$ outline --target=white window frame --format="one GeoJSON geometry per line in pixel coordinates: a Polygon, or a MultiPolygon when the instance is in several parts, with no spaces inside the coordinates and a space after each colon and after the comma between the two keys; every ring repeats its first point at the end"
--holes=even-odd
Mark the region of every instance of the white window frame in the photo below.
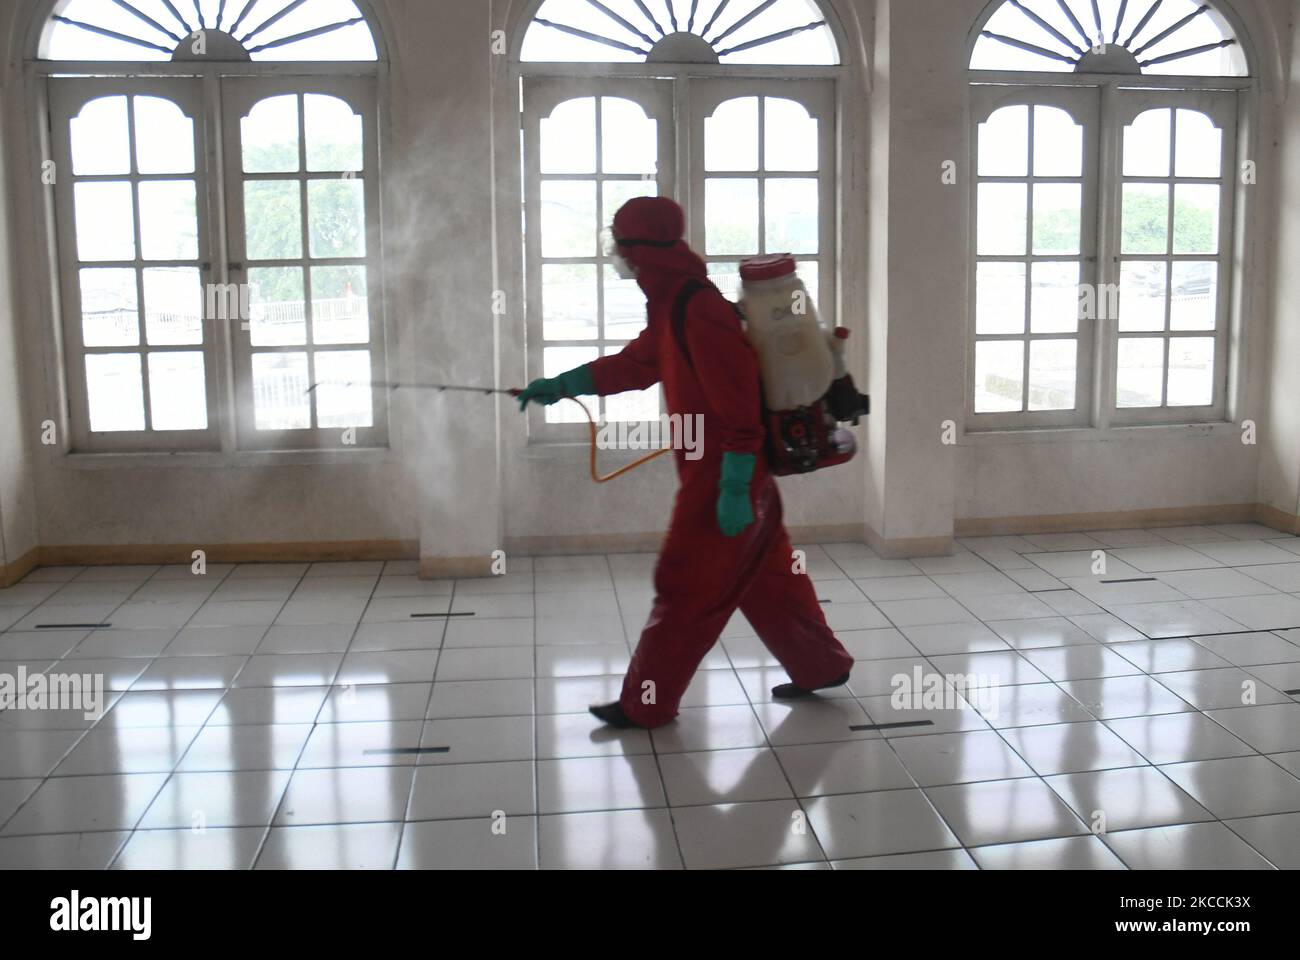
{"type": "Polygon", "coordinates": [[[242,321],[230,324],[239,447],[244,450],[327,448],[344,446],[381,447],[387,444],[387,387],[371,387],[372,426],[347,428],[348,440],[341,439],[345,428],[317,425],[317,391],[312,389],[310,404],[311,428],[274,431],[256,428],[253,401],[252,357],[260,353],[307,353],[309,384],[316,385],[315,360],[320,353],[369,351],[371,384],[383,384],[386,365],[382,280],[378,267],[380,246],[377,123],[374,81],[365,77],[239,77],[222,79],[226,204],[229,259],[225,270],[230,283],[247,284],[250,268],[287,266],[300,267],[304,270],[304,297],[308,315],[303,346],[253,346],[251,332],[242,321]],[[340,174],[308,172],[306,160],[305,112],[301,107],[303,94],[320,94],[346,101],[363,122],[363,169],[346,176],[364,184],[366,250],[363,257],[313,258],[309,248],[307,184],[313,180],[338,178],[340,174]],[[368,344],[315,345],[313,341],[311,267],[336,265],[362,266],[366,269],[370,333],[368,344]],[[300,183],[301,256],[284,260],[250,261],[247,253],[242,186],[248,180],[276,180],[300,183]],[[299,170],[291,173],[243,173],[240,122],[259,101],[286,94],[299,95],[299,170]]]}
{"type": "MultiPolygon", "coordinates": [[[[1117,318],[1108,318],[1108,379],[1105,391],[1108,417],[1115,424],[1179,423],[1224,421],[1227,417],[1233,288],[1233,269],[1238,178],[1237,149],[1239,106],[1237,93],[1208,90],[1139,90],[1118,87],[1113,93],[1115,122],[1112,135],[1120,140],[1115,147],[1121,167],[1116,171],[1117,187],[1110,199],[1115,206],[1107,213],[1116,231],[1112,255],[1104,268],[1107,282],[1119,285],[1124,261],[1217,261],[1215,348],[1215,371],[1212,403],[1201,407],[1171,407],[1167,405],[1170,341],[1182,337],[1205,337],[1205,332],[1170,332],[1169,319],[1173,295],[1172,288],[1166,299],[1166,329],[1162,332],[1120,333],[1117,318]],[[1124,254],[1120,248],[1123,184],[1130,183],[1210,183],[1220,186],[1217,254],[1124,254]],[[1162,178],[1146,176],[1126,177],[1122,170],[1124,129],[1140,114],[1150,109],[1187,109],[1207,115],[1223,135],[1219,179],[1177,177],[1173,162],[1175,143],[1171,142],[1170,176],[1162,178]],[[1120,339],[1165,339],[1163,402],[1159,407],[1119,408],[1117,394],[1118,350],[1120,339]]],[[[1174,203],[1171,195],[1166,245],[1172,251],[1174,236],[1174,203]]]]}
{"type": "Polygon", "coordinates": [[[972,170],[971,211],[972,236],[968,283],[971,294],[970,334],[968,338],[966,409],[968,429],[1005,429],[1016,426],[1059,427],[1084,426],[1091,418],[1093,375],[1096,338],[1095,322],[1079,309],[1075,333],[1033,333],[1031,304],[1033,291],[1032,265],[1039,262],[1079,261],[1081,285],[1095,283],[1098,275],[1098,218],[1088,212],[1098,210],[1099,95],[1097,90],[1070,87],[984,86],[972,91],[972,131],[968,169],[972,170]],[[1056,107],[1071,115],[1082,131],[1081,177],[1035,176],[1033,162],[1034,138],[1029,137],[1026,176],[982,176],[979,171],[979,127],[999,109],[1023,105],[1030,108],[1029,129],[1033,132],[1035,106],[1056,107]],[[986,183],[1027,183],[1027,215],[1025,255],[981,255],[978,250],[979,185],[986,183]],[[977,332],[978,264],[985,262],[1024,263],[1026,268],[1024,333],[1017,335],[988,335],[977,332]],[[1035,183],[1082,182],[1079,251],[1077,255],[1033,253],[1033,196],[1035,183]],[[1024,345],[1021,411],[976,413],[975,406],[977,343],[998,341],[1019,342],[1024,345]],[[1075,405],[1071,410],[1029,411],[1032,344],[1036,341],[1076,339],[1075,405]]]}
{"type": "MultiPolygon", "coordinates": [[[[543,181],[595,181],[597,189],[596,207],[598,218],[604,208],[604,184],[610,182],[637,182],[646,179],[632,174],[610,174],[603,171],[600,98],[621,98],[637,103],[656,124],[658,149],[656,187],[660,196],[673,196],[676,185],[674,110],[672,84],[666,81],[595,78],[540,78],[526,82],[523,88],[523,147],[526,160],[525,223],[533,227],[525,231],[525,286],[529,308],[525,312],[528,380],[544,377],[544,351],[548,348],[595,348],[598,357],[615,353],[630,341],[608,338],[605,323],[605,272],[610,261],[599,236],[592,236],[594,256],[575,258],[543,257],[541,188],[543,181]],[[549,340],[545,339],[542,304],[544,263],[583,263],[591,262],[597,268],[597,337],[589,340],[549,340]],[[562,103],[596,97],[596,173],[542,174],[540,168],[541,123],[562,103]]],[[[587,428],[585,422],[547,423],[546,410],[535,404],[528,407],[529,436],[559,440],[576,440],[587,428]]],[[[584,402],[599,421],[604,418],[608,400],[587,398],[584,402]]],[[[582,414],[562,406],[554,409],[569,419],[582,414]]],[[[610,224],[599,223],[601,231],[610,224]]]]}
{"type": "MultiPolygon", "coordinates": [[[[385,305],[388,280],[383,254],[383,170],[370,159],[383,153],[388,131],[385,92],[389,73],[384,42],[368,3],[358,0],[376,45],[377,60],[315,61],[202,61],[40,60],[40,40],[48,24],[49,4],[44,4],[29,23],[28,41],[32,54],[24,63],[24,83],[29,92],[31,161],[36,170],[54,157],[57,139],[54,82],[77,80],[111,93],[116,85],[141,80],[185,79],[199,86],[201,108],[195,117],[196,169],[208,174],[207,190],[199,189],[200,239],[204,284],[237,283],[228,266],[234,259],[218,252],[228,250],[227,193],[218,131],[223,125],[222,80],[229,78],[297,78],[324,86],[333,80],[364,79],[372,91],[368,105],[366,177],[375,185],[367,194],[370,317],[373,349],[381,352],[392,335],[385,305]]],[[[235,336],[240,324],[205,321],[204,348],[209,431],[90,433],[85,404],[84,351],[73,349],[81,337],[66,335],[72,317],[79,326],[79,295],[68,301],[67,285],[77,283],[75,263],[64,251],[65,238],[73,236],[69,209],[60,214],[57,182],[48,195],[36,194],[33,200],[38,236],[47,271],[40,301],[52,324],[48,331],[50,392],[47,399],[63,424],[58,451],[84,467],[146,462],[145,457],[190,456],[196,462],[329,462],[389,456],[387,390],[377,390],[373,406],[375,427],[346,437],[343,429],[296,432],[290,443],[245,443],[237,424],[237,407],[252,401],[235,390],[235,336]]]]}
{"type": "MultiPolygon", "coordinates": [[[[1097,223],[1098,248],[1097,281],[1101,286],[1119,282],[1120,205],[1122,193],[1122,133],[1120,101],[1131,93],[1176,98],[1220,94],[1235,98],[1238,107],[1224,130],[1224,191],[1221,211],[1218,337],[1216,348],[1215,402],[1211,407],[1118,409],[1115,400],[1117,341],[1117,321],[1105,318],[1096,325],[1090,383],[1076,385],[1076,402],[1087,390],[1088,405],[1079,404],[1079,426],[1103,431],[1124,427],[1223,423],[1234,419],[1240,406],[1240,365],[1244,298],[1242,292],[1243,239],[1250,225],[1238,211],[1244,208],[1243,186],[1234,173],[1239,168],[1256,87],[1253,77],[1219,77],[970,70],[971,111],[986,87],[1016,86],[1034,89],[1097,87],[1102,102],[1098,143],[1097,186],[1098,208],[1091,216],[1097,223]]],[[[965,432],[971,434],[1042,430],[1064,426],[1039,413],[1014,415],[973,414],[975,317],[976,190],[971,186],[969,201],[970,284],[967,304],[968,373],[965,432]]],[[[977,170],[978,121],[968,124],[970,170],[977,170]]]]}
{"type": "Polygon", "coordinates": [[[59,265],[59,288],[62,305],[62,329],[71,420],[71,442],[74,449],[107,452],[135,451],[142,449],[191,450],[211,449],[218,443],[220,415],[217,389],[219,362],[217,330],[204,320],[200,345],[148,345],[142,270],[152,267],[192,267],[199,271],[201,285],[210,282],[212,241],[211,190],[207,133],[203,114],[201,81],[190,78],[121,78],[59,78],[50,80],[51,151],[56,173],[54,193],[59,265]],[[194,124],[194,173],[142,175],[138,172],[134,120],[128,120],[128,143],[131,152],[129,174],[79,176],[73,173],[70,123],[87,105],[104,97],[157,96],[176,104],[194,124]],[[130,182],[134,215],[135,258],[128,261],[81,261],[78,254],[74,204],[75,185],[82,182],[130,182]],[[197,257],[191,260],[146,260],[141,245],[138,199],[140,182],[193,179],[196,191],[197,257]],[[83,344],[80,272],[82,268],[130,268],[136,272],[138,342],[136,346],[88,347],[83,344]],[[203,353],[208,426],[204,430],[153,431],[148,356],[168,352],[203,353]],[[140,356],[145,430],[91,433],[86,362],[89,355],[134,353],[140,356]]]}
{"type": "MultiPolygon", "coordinates": [[[[525,229],[523,233],[526,348],[525,362],[529,380],[542,375],[544,346],[594,346],[604,355],[614,341],[543,341],[541,313],[540,224],[538,153],[540,119],[568,98],[598,95],[625,96],[645,105],[649,116],[655,98],[636,91],[652,90],[651,84],[667,84],[672,109],[667,122],[659,120],[660,155],[672,158],[668,167],[661,163],[658,180],[660,194],[672,196],[685,208],[688,242],[709,263],[736,261],[739,255],[706,256],[704,122],[722,102],[741,97],[777,97],[800,102],[818,122],[819,170],[791,172],[790,176],[819,180],[819,249],[816,255],[799,255],[798,260],[818,262],[819,312],[823,323],[834,327],[838,313],[838,164],[837,68],[749,68],[688,65],[599,65],[523,64],[521,69],[525,229]]],[[[544,412],[530,407],[528,421],[529,444],[575,443],[586,437],[586,423],[547,423],[544,412]]],[[[753,172],[726,173],[722,175],[755,178],[781,177],[782,171],[761,169],[753,172]]],[[[760,197],[760,250],[765,240],[761,228],[765,207],[760,197]]]]}

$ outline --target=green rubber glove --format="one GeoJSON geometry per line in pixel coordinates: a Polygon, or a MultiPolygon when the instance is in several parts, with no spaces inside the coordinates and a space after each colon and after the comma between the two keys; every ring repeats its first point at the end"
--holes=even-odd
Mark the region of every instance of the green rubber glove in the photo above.
{"type": "Polygon", "coordinates": [[[756,463],[756,455],[727,452],[723,457],[719,494],[716,511],[720,529],[725,536],[734,537],[743,532],[755,520],[750,500],[749,490],[756,463]]]}
{"type": "Polygon", "coordinates": [[[595,386],[588,364],[566,372],[554,378],[542,378],[534,380],[518,396],[521,412],[525,409],[530,400],[548,406],[557,402],[562,398],[595,395],[595,386]]]}

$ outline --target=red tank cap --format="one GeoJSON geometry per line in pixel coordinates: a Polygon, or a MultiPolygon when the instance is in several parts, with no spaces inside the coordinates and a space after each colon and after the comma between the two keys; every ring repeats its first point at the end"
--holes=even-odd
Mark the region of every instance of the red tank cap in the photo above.
{"type": "Polygon", "coordinates": [[[795,274],[797,265],[795,259],[792,254],[778,254],[749,258],[741,261],[740,268],[740,274],[743,281],[754,282],[779,278],[795,274]]]}

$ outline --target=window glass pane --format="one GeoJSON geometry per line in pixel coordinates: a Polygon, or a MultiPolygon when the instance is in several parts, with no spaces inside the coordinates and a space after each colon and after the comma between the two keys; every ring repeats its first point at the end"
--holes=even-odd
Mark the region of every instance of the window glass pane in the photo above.
{"type": "Polygon", "coordinates": [[[1168,218],[1169,188],[1162,184],[1130,184],[1123,185],[1123,223],[1122,252],[1126,254],[1164,254],[1168,252],[1168,218]]]}
{"type": "Polygon", "coordinates": [[[191,180],[141,182],[138,186],[139,196],[142,257],[148,260],[195,260],[199,256],[195,182],[191,180]]]}
{"type": "Polygon", "coordinates": [[[743,97],[723,102],[705,122],[705,168],[710,171],[757,171],[759,166],[758,97],[743,97]]]}
{"type": "Polygon", "coordinates": [[[241,119],[241,140],[243,170],[248,173],[271,173],[294,172],[299,171],[299,133],[298,100],[297,95],[283,95],[265,99],[254,105],[249,114],[241,119]]]}
{"type": "Polygon", "coordinates": [[[797,272],[799,277],[803,282],[813,306],[819,310],[819,318],[824,325],[829,325],[829,320],[826,313],[830,306],[829,304],[823,305],[821,297],[819,269],[820,265],[817,261],[807,260],[800,260],[797,266],[797,272]]]}
{"type": "Polygon", "coordinates": [[[600,226],[597,222],[596,199],[596,185],[594,181],[546,181],[541,184],[542,254],[546,257],[592,257],[596,255],[600,226]]]}
{"type": "Polygon", "coordinates": [[[135,260],[135,249],[132,186],[127,182],[82,182],[74,185],[75,223],[78,257],[82,262],[135,260]]]}
{"type": "Polygon", "coordinates": [[[1080,265],[1076,262],[1039,262],[1032,265],[1031,320],[1031,330],[1035,333],[1071,333],[1078,330],[1080,265]]]}
{"type": "Polygon", "coordinates": [[[549,117],[542,117],[540,124],[540,147],[539,170],[544,174],[596,173],[596,150],[595,97],[584,97],[563,102],[557,106],[549,117]]]}
{"type": "Polygon", "coordinates": [[[734,303],[739,302],[742,296],[738,262],[710,262],[708,266],[709,278],[718,288],[723,295],[734,303]]]}
{"type": "Polygon", "coordinates": [[[1068,112],[1061,108],[1038,105],[1035,109],[1034,120],[1034,176],[1057,176],[1066,177],[1083,176],[1083,128],[1068,112]]]}
{"type": "Polygon", "coordinates": [[[764,165],[767,170],[783,172],[814,171],[819,170],[819,141],[818,120],[810,115],[802,103],[784,98],[765,97],[764,165]]]}
{"type": "Polygon", "coordinates": [[[140,358],[139,353],[121,354],[90,354],[85,357],[90,426],[91,432],[120,432],[145,430],[145,423],[140,358]]]}
{"type": "Polygon", "coordinates": [[[1161,331],[1165,329],[1165,310],[1168,291],[1168,264],[1163,261],[1128,261],[1121,266],[1119,330],[1126,332],[1161,331]]]}
{"type": "Polygon", "coordinates": [[[637,337],[647,322],[646,297],[635,280],[622,280],[611,266],[605,265],[604,273],[605,338],[613,340],[629,340],[637,337]]]}
{"type": "Polygon", "coordinates": [[[766,183],[765,251],[772,253],[814,254],[819,252],[819,201],[818,181],[814,179],[768,179],[766,183]]]}
{"type": "Polygon", "coordinates": [[[318,344],[336,344],[367,343],[370,339],[366,268],[360,265],[346,266],[312,267],[311,272],[313,341],[318,344]]]}
{"type": "Polygon", "coordinates": [[[1170,176],[1171,120],[1171,110],[1162,108],[1141,113],[1124,131],[1124,176],[1170,176]]]}
{"type": "Polygon", "coordinates": [[[1169,377],[1169,393],[1168,406],[1173,407],[1208,406],[1214,402],[1215,342],[1212,338],[1197,338],[1175,337],[1170,340],[1169,377]]]}
{"type": "Polygon", "coordinates": [[[363,171],[363,120],[348,103],[337,97],[308,93],[304,98],[304,119],[306,135],[306,158],[308,171],[363,171]]]}
{"type": "Polygon", "coordinates": [[[125,96],[111,96],[90,101],[83,106],[79,115],[70,119],[70,141],[73,172],[77,176],[126,174],[130,172],[129,126],[127,116],[127,101],[125,96]]]}
{"type": "Polygon", "coordinates": [[[1026,293],[1026,265],[1022,263],[984,262],[977,265],[977,290],[976,321],[977,333],[982,335],[997,334],[1021,334],[1025,329],[1026,293]]]}
{"type": "Polygon", "coordinates": [[[365,257],[366,251],[364,180],[341,179],[311,180],[307,184],[309,216],[310,252],[311,257],[365,257]]]}
{"type": "Polygon", "coordinates": [[[1022,255],[1026,254],[1027,208],[1027,185],[1021,184],[982,183],[978,188],[977,252],[981,255],[1022,255]]]}
{"type": "Polygon", "coordinates": [[[183,431],[208,429],[207,403],[203,353],[199,352],[152,352],[148,357],[152,429],[183,431]]]}
{"type": "Polygon", "coordinates": [[[302,256],[301,191],[299,181],[248,181],[244,185],[246,246],[248,259],[295,259],[302,256]]]}
{"type": "Polygon", "coordinates": [[[252,355],[255,429],[263,430],[309,429],[311,425],[311,417],[307,353],[258,352],[252,355]]]}
{"type": "Polygon", "coordinates": [[[976,344],[975,413],[1016,412],[1022,410],[1023,403],[1024,355],[1024,341],[984,341],[976,344]]]}
{"type": "Polygon", "coordinates": [[[602,186],[603,213],[601,219],[602,229],[609,227],[618,211],[627,201],[637,197],[658,195],[658,184],[652,180],[639,180],[637,181],[605,181],[602,186]]]}
{"type": "Polygon", "coordinates": [[[194,137],[194,123],[174,101],[152,96],[134,96],[137,163],[138,171],[143,174],[192,174],[195,170],[194,137]]]}
{"type": "Polygon", "coordinates": [[[1078,341],[1070,339],[1056,340],[1035,340],[1030,345],[1030,364],[1029,409],[1033,411],[1050,411],[1073,410],[1075,406],[1078,352],[1078,341]]]}
{"type": "Polygon", "coordinates": [[[1222,171],[1222,154],[1223,132],[1215,126],[1208,116],[1200,112],[1186,109],[1178,109],[1176,113],[1177,133],[1175,156],[1175,175],[1179,177],[1197,177],[1220,178],[1222,171]]]}
{"type": "Polygon", "coordinates": [[[300,345],[306,343],[306,322],[304,306],[304,282],[302,269],[295,267],[252,268],[248,271],[249,285],[249,330],[252,346],[275,346],[300,345]]]}
{"type": "Polygon", "coordinates": [[[371,359],[369,351],[327,351],[315,353],[315,373],[319,385],[313,393],[317,404],[317,424],[321,428],[369,427],[373,425],[371,359]]]}
{"type": "Polygon", "coordinates": [[[151,345],[178,345],[203,343],[202,315],[203,299],[200,272],[197,268],[148,268],[143,271],[143,280],[147,342],[151,345]]]}
{"type": "Polygon", "coordinates": [[[621,98],[602,97],[602,172],[614,174],[656,174],[658,166],[658,123],[647,116],[643,108],[633,101],[621,98]]]}
{"type": "Polygon", "coordinates": [[[1118,408],[1145,408],[1160,407],[1162,400],[1162,387],[1164,376],[1164,340],[1159,338],[1123,338],[1118,341],[1117,404],[1118,408]]]}
{"type": "Polygon", "coordinates": [[[1175,204],[1173,252],[1177,254],[1195,253],[1217,254],[1219,250],[1220,187],[1216,185],[1180,184],[1174,187],[1175,204]]]}
{"type": "MultiPolygon", "coordinates": [[[[600,356],[597,347],[550,347],[543,350],[543,377],[554,377],[574,368],[591,362],[600,356]]],[[[587,419],[574,403],[565,400],[545,408],[545,422],[549,424],[564,423],[586,423],[587,419]]],[[[585,397],[581,401],[595,418],[599,416],[598,400],[593,397],[585,397]]]]}
{"type": "Polygon", "coordinates": [[[1026,176],[1028,172],[1028,107],[1023,105],[999,108],[984,122],[979,125],[978,176],[1026,176]]]}
{"type": "Polygon", "coordinates": [[[545,340],[577,340],[594,339],[598,336],[597,269],[594,264],[547,264],[542,266],[543,336],[545,340]]]}
{"type": "Polygon", "coordinates": [[[1219,264],[1214,261],[1181,261],[1172,264],[1172,289],[1170,327],[1174,330],[1203,331],[1216,329],[1218,298],[1218,278],[1219,264]]]}
{"type": "Polygon", "coordinates": [[[759,217],[758,181],[750,179],[723,179],[711,178],[706,180],[706,250],[709,255],[756,255],[759,251],[758,225],[759,217]]]}
{"type": "Polygon", "coordinates": [[[1034,254],[1039,255],[1066,254],[1076,254],[1080,253],[1082,218],[1082,186],[1077,184],[1035,184],[1033,193],[1034,209],[1034,254]]]}
{"type": "Polygon", "coordinates": [[[138,297],[136,271],[128,268],[92,268],[79,271],[83,345],[87,347],[130,346],[139,344],[138,297]]]}

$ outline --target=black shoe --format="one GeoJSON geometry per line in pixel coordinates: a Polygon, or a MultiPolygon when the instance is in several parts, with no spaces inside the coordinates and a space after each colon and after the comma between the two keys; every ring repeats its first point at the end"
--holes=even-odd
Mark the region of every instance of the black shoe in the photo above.
{"type": "Polygon", "coordinates": [[[639,726],[627,717],[618,701],[603,705],[593,705],[589,707],[589,712],[609,726],[622,729],[639,726]]]}
{"type": "Polygon", "coordinates": [[[830,683],[811,689],[802,688],[792,683],[781,684],[772,688],[772,696],[776,699],[793,699],[812,695],[817,691],[842,686],[848,682],[850,674],[846,673],[840,678],[830,683]]]}

